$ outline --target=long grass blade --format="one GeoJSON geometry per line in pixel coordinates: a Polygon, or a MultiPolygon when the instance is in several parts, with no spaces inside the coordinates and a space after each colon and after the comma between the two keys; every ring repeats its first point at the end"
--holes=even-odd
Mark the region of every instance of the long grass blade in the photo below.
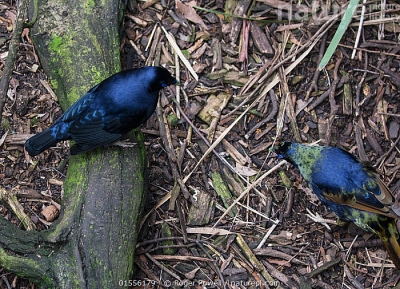
{"type": "Polygon", "coordinates": [[[359,0],[351,0],[347,8],[332,40],[319,65],[318,69],[320,70],[324,69],[327,64],[330,60],[347,28],[349,25],[359,2],[359,0]]]}

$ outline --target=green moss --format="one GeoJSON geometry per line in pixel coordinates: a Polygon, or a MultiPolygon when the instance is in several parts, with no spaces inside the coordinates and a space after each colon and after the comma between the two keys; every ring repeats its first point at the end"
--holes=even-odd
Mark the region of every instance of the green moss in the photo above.
{"type": "Polygon", "coordinates": [[[0,124],[1,129],[6,130],[7,130],[11,129],[11,125],[8,119],[4,117],[3,117],[1,121],[1,126],[0,124]]]}
{"type": "Polygon", "coordinates": [[[85,196],[84,192],[86,192],[87,188],[87,166],[85,166],[84,155],[77,156],[70,157],[68,172],[67,173],[67,177],[64,183],[64,200],[67,200],[63,203],[64,209],[64,215],[59,219],[59,223],[53,227],[53,230],[49,230],[48,233],[44,233],[46,239],[52,242],[57,242],[64,232],[70,230],[70,226],[74,223],[77,218],[78,220],[81,208],[82,210],[81,205],[85,196]]]}
{"type": "MultiPolygon", "coordinates": [[[[212,183],[215,190],[218,195],[222,200],[226,209],[227,208],[233,203],[233,198],[231,193],[228,187],[226,186],[224,181],[221,176],[219,172],[215,172],[211,174],[212,182],[212,183]]],[[[233,206],[229,212],[228,211],[229,216],[233,217],[237,215],[238,211],[236,206],[233,206]]]]}
{"type": "Polygon", "coordinates": [[[171,126],[177,126],[179,122],[179,120],[176,114],[173,113],[167,116],[168,125],[169,124],[171,126]]]}
{"type": "Polygon", "coordinates": [[[86,89],[86,87],[80,87],[74,86],[76,87],[72,87],[68,94],[68,99],[70,103],[69,103],[70,105],[78,100],[81,96],[81,91],[86,89]]]}
{"type": "Polygon", "coordinates": [[[279,172],[280,178],[281,176],[282,183],[287,189],[291,189],[293,185],[293,184],[289,178],[286,174],[285,171],[281,170],[279,172]]]}
{"type": "Polygon", "coordinates": [[[98,67],[93,66],[90,70],[91,74],[91,78],[94,79],[94,80],[96,84],[104,80],[104,72],[102,72],[98,67]]]}
{"type": "MultiPolygon", "coordinates": [[[[147,164],[147,154],[146,150],[144,146],[144,138],[143,134],[140,129],[135,129],[131,131],[128,136],[130,140],[136,144],[139,148],[139,150],[141,154],[141,162],[145,164],[146,162],[147,164]]],[[[143,177],[143,174],[138,174],[138,177],[143,177]]]]}
{"type": "MultiPolygon", "coordinates": [[[[175,245],[173,240],[165,240],[167,241],[163,241],[163,246],[165,246],[165,248],[163,248],[163,253],[167,255],[173,255],[177,252],[177,248],[175,247],[170,247],[174,245],[175,245]]],[[[172,231],[170,229],[167,223],[162,223],[161,228],[161,236],[164,238],[168,238],[173,237],[172,231]]]]}
{"type": "MultiPolygon", "coordinates": [[[[67,177],[64,183],[64,188],[68,191],[73,188],[71,187],[76,187],[81,188],[83,185],[88,186],[84,183],[86,183],[85,173],[82,172],[86,170],[86,168],[83,161],[78,159],[83,157],[80,155],[72,157],[71,157],[70,161],[69,166],[67,177]]],[[[82,191],[85,191],[85,188],[82,188],[82,191]]]]}
{"type": "Polygon", "coordinates": [[[50,50],[54,51],[58,51],[60,46],[61,46],[63,42],[63,38],[60,36],[55,36],[51,41],[49,45],[50,50]]]}
{"type": "Polygon", "coordinates": [[[94,0],[87,0],[85,1],[84,1],[86,8],[90,9],[94,9],[96,5],[94,0]]]}
{"type": "MultiPolygon", "coordinates": [[[[59,284],[61,289],[62,288],[80,288],[81,286],[80,281],[79,283],[80,278],[77,276],[78,274],[76,270],[77,266],[79,266],[80,266],[80,264],[78,265],[78,261],[76,259],[74,254],[69,254],[67,255],[63,253],[62,254],[58,254],[58,256],[54,258],[56,266],[55,266],[58,270],[69,273],[67,279],[63,280],[64,279],[59,279],[58,281],[63,283],[59,284]],[[73,284],[77,285],[73,287],[70,286],[73,284]]],[[[68,251],[72,252],[73,248],[69,248],[68,251]]]]}
{"type": "Polygon", "coordinates": [[[52,279],[47,275],[46,270],[45,260],[41,259],[37,261],[30,258],[15,256],[8,255],[3,248],[0,247],[0,265],[6,269],[12,272],[18,272],[18,276],[27,278],[33,282],[45,286],[52,286],[53,284],[52,279]]]}
{"type": "Polygon", "coordinates": [[[191,57],[191,56],[188,50],[182,50],[182,54],[184,55],[186,59],[190,59],[191,57]]]}
{"type": "Polygon", "coordinates": [[[50,79],[50,83],[55,91],[56,90],[59,88],[58,81],[56,79],[52,78],[50,79]]]}
{"type": "Polygon", "coordinates": [[[30,123],[31,127],[35,127],[39,121],[39,119],[38,118],[34,118],[30,120],[32,121],[30,123]]]}

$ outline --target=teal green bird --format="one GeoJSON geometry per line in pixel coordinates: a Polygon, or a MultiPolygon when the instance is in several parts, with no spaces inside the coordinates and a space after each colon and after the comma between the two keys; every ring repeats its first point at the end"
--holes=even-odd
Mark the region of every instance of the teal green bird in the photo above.
{"type": "Polygon", "coordinates": [[[400,238],[396,223],[400,213],[400,206],[388,188],[379,178],[376,172],[370,167],[360,162],[351,154],[337,147],[325,146],[314,146],[304,145],[292,142],[286,142],[274,148],[279,157],[288,161],[298,168],[304,179],[323,204],[336,214],[341,221],[350,221],[365,230],[377,234],[382,241],[397,269],[400,270],[400,238]]]}

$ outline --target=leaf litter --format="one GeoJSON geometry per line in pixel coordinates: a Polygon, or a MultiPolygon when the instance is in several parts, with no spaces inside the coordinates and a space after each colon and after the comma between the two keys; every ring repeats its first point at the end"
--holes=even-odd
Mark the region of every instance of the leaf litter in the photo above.
{"type": "MultiPolygon", "coordinates": [[[[328,4],[317,1],[295,3],[288,1],[211,1],[206,3],[179,1],[169,3],[153,1],[139,3],[140,13],[126,12],[121,53],[125,69],[147,65],[164,65],[180,78],[181,87],[168,93],[180,99],[173,101],[163,94],[161,99],[162,106],[143,127],[149,162],[150,177],[148,198],[137,245],[135,280],[153,280],[162,285],[168,279],[197,285],[206,284],[211,288],[235,288],[245,284],[262,285],[267,288],[393,288],[400,278],[376,237],[349,224],[342,226],[331,224],[335,217],[313,196],[296,169],[280,162],[268,149],[278,140],[297,140],[306,143],[316,142],[342,147],[374,165],[395,194],[400,191],[399,122],[399,75],[400,70],[399,41],[399,8],[397,2],[388,0],[384,10],[380,1],[371,1],[367,4],[358,47],[354,48],[357,29],[347,29],[325,70],[318,71],[319,62],[343,15],[347,1],[328,4]],[[322,223],[311,220],[309,216],[326,219],[331,231],[322,223]],[[177,248],[172,251],[164,250],[166,246],[177,248]],[[160,122],[157,118],[172,120],[160,122]]],[[[42,215],[44,208],[53,215],[62,199],[62,184],[68,165],[68,143],[62,143],[34,160],[25,159],[22,145],[32,131],[39,131],[49,126],[61,113],[48,85],[28,35],[26,31],[4,113],[6,121],[2,126],[3,143],[0,158],[1,187],[9,191],[18,186],[17,196],[22,212],[40,231],[52,225],[42,215]]],[[[0,7],[0,54],[3,60],[7,55],[9,32],[15,11],[12,6],[4,5],[0,7]]],[[[2,270],[2,285],[15,283],[17,289],[30,283],[2,270]]],[[[19,227],[24,225],[8,207],[0,206],[0,213],[19,227]]],[[[350,24],[351,28],[360,26],[360,14],[356,13],[350,24]]]]}

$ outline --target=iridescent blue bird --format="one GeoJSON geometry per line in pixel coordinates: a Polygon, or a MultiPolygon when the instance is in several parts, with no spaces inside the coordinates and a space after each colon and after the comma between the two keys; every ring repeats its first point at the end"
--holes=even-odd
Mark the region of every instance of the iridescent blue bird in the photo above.
{"type": "Polygon", "coordinates": [[[279,157],[285,159],[297,167],[305,180],[324,205],[337,215],[340,220],[352,222],[363,229],[377,234],[382,241],[397,269],[400,270],[400,238],[396,223],[400,213],[400,206],[388,188],[379,178],[376,172],[370,167],[360,162],[351,154],[337,147],[325,146],[314,146],[304,145],[292,142],[286,142],[274,148],[279,157]]]}
{"type": "Polygon", "coordinates": [[[71,155],[80,154],[101,146],[108,146],[113,144],[125,134],[147,121],[156,108],[159,92],[162,88],[178,83],[165,68],[149,66],[120,72],[106,79],[92,88],[69,108],[65,112],[52,126],[28,139],[24,145],[29,155],[34,156],[64,140],[74,140],[75,144],[70,149],[71,155]]]}

